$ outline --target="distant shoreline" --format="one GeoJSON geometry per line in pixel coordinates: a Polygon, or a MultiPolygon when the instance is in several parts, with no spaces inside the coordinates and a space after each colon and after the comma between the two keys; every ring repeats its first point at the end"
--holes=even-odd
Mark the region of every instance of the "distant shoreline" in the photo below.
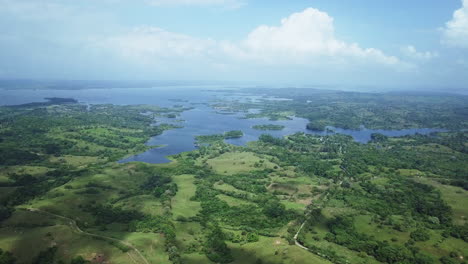
{"type": "Polygon", "coordinates": [[[30,107],[47,106],[52,105],[69,104],[73,104],[78,103],[78,100],[77,100],[73,98],[69,98],[51,97],[50,97],[43,98],[47,101],[43,102],[34,102],[22,104],[12,105],[4,106],[7,107],[11,107],[15,108],[20,107],[30,107]]]}

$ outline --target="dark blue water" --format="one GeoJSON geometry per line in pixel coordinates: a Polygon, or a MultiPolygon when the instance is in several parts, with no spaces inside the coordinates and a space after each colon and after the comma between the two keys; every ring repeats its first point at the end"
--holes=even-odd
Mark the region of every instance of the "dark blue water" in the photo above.
{"type": "MultiPolygon", "coordinates": [[[[244,136],[240,138],[226,140],[226,142],[237,145],[244,145],[248,142],[257,140],[260,135],[267,133],[278,137],[306,131],[307,120],[293,117],[292,120],[282,121],[270,121],[264,118],[258,119],[240,119],[245,114],[231,114],[233,115],[220,114],[208,106],[204,105],[200,105],[193,109],[182,113],[180,117],[184,122],[172,121],[176,124],[184,125],[182,128],[166,131],[162,134],[151,139],[148,143],[150,145],[168,145],[164,147],[150,150],[146,152],[124,160],[124,162],[129,161],[141,161],[155,163],[167,162],[169,161],[165,156],[174,154],[195,149],[195,141],[194,137],[198,135],[207,135],[218,134],[233,130],[243,130],[244,136]],[[280,124],[285,126],[285,129],[278,131],[262,131],[254,129],[251,127],[258,124],[280,124]]],[[[160,119],[158,123],[168,123],[169,119],[160,119]]]]}
{"type": "MultiPolygon", "coordinates": [[[[413,135],[417,133],[424,134],[428,134],[434,132],[445,131],[441,129],[416,129],[394,130],[375,130],[369,129],[351,130],[329,127],[335,132],[317,131],[313,131],[306,129],[308,120],[302,118],[294,117],[290,120],[271,121],[265,118],[249,119],[242,119],[243,114],[224,115],[216,113],[213,109],[208,106],[200,106],[192,110],[187,111],[181,114],[180,119],[185,120],[184,122],[174,122],[185,126],[182,128],[166,131],[161,135],[152,138],[147,145],[166,145],[162,147],[153,149],[121,161],[122,162],[138,161],[152,163],[165,163],[170,161],[165,157],[168,156],[196,149],[194,136],[201,135],[207,135],[218,134],[233,130],[242,130],[244,133],[244,137],[225,140],[227,143],[242,146],[248,142],[257,140],[261,134],[269,134],[276,137],[280,137],[293,134],[299,132],[324,136],[336,133],[346,134],[352,136],[357,142],[366,143],[371,139],[371,133],[380,133],[389,136],[396,136],[413,135]],[[274,124],[286,126],[283,130],[278,130],[264,131],[253,129],[252,126],[261,124],[274,124]]],[[[168,119],[160,119],[159,123],[167,123],[168,119]]]]}
{"type": "MultiPolygon", "coordinates": [[[[194,136],[217,134],[232,130],[242,130],[244,134],[243,138],[230,139],[225,142],[237,145],[244,145],[248,142],[257,140],[261,134],[269,134],[276,137],[280,137],[298,132],[321,135],[339,133],[352,136],[357,142],[367,143],[370,139],[372,133],[379,133],[389,136],[400,136],[445,131],[441,129],[431,129],[375,130],[362,128],[361,130],[350,130],[338,128],[331,128],[336,132],[329,132],[311,131],[306,129],[308,120],[291,116],[291,120],[271,121],[263,118],[257,119],[242,119],[245,113],[221,114],[209,107],[209,103],[222,100],[256,101],[266,98],[244,94],[233,95],[229,93],[204,91],[199,88],[168,87],[164,88],[91,89],[83,90],[0,90],[0,105],[9,105],[43,101],[45,97],[71,97],[87,104],[101,104],[105,103],[125,105],[134,104],[148,104],[169,107],[176,105],[182,105],[195,108],[184,112],[176,119],[162,118],[155,120],[155,124],[166,123],[173,123],[184,126],[182,128],[166,131],[161,135],[152,138],[146,143],[151,146],[162,146],[123,160],[121,162],[139,161],[151,163],[165,163],[170,161],[165,157],[171,155],[196,149],[194,136]],[[263,131],[253,129],[252,125],[275,124],[286,126],[283,130],[263,131]]],[[[251,109],[250,112],[258,112],[258,109],[251,109]]],[[[207,87],[207,89],[214,89],[214,87],[207,87]]]]}

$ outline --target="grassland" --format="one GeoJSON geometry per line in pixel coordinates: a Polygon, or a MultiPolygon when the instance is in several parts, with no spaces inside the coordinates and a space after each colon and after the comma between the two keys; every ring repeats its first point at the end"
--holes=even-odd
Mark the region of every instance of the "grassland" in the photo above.
{"type": "Polygon", "coordinates": [[[257,242],[251,243],[244,245],[231,244],[232,250],[236,260],[232,263],[239,264],[247,263],[252,264],[258,263],[259,258],[263,263],[280,264],[292,264],[296,263],[313,264],[327,264],[331,263],[294,245],[289,245],[285,239],[279,238],[273,238],[263,237],[257,242]]]}
{"type": "Polygon", "coordinates": [[[456,225],[464,225],[468,223],[468,207],[466,204],[466,199],[468,196],[468,191],[460,187],[455,186],[445,185],[431,179],[425,178],[417,178],[416,180],[423,183],[433,186],[439,190],[444,200],[449,204],[452,209],[453,213],[453,220],[456,225]]]}
{"type": "MultiPolygon", "coordinates": [[[[236,264],[341,263],[463,263],[462,257],[468,256],[466,236],[467,197],[466,184],[467,166],[466,133],[447,132],[432,136],[419,135],[397,138],[374,136],[370,144],[359,144],[343,135],[315,136],[300,133],[281,138],[262,135],[257,142],[241,147],[223,143],[224,135],[203,138],[210,142],[193,151],[172,156],[170,164],[117,163],[120,158],[148,149],[145,143],[149,137],[171,127],[152,127],[152,117],[180,113],[181,109],[166,109],[147,106],[95,106],[89,111],[78,105],[46,105],[35,109],[2,109],[2,119],[15,120],[0,128],[0,157],[3,165],[0,170],[0,199],[1,203],[0,248],[12,252],[21,264],[33,263],[41,253],[57,247],[53,260],[46,263],[70,262],[79,255],[89,261],[98,256],[111,263],[175,263],[232,263],[236,264]]],[[[288,102],[284,108],[265,102],[263,115],[279,119],[301,112],[288,102]]],[[[342,122],[331,115],[332,122],[342,122]]],[[[380,121],[372,119],[377,128],[380,121]]]]}
{"type": "Polygon", "coordinates": [[[56,256],[60,259],[70,259],[78,255],[82,256],[87,259],[91,259],[97,255],[103,255],[105,260],[117,263],[129,263],[133,262],[130,254],[123,252],[106,241],[93,238],[87,235],[78,233],[65,221],[61,219],[42,214],[38,212],[16,211],[10,219],[4,223],[0,229],[0,247],[13,253],[18,259],[18,263],[30,263],[37,254],[53,246],[57,246],[59,250],[56,256]]]}
{"type": "MultiPolygon", "coordinates": [[[[29,110],[19,107],[12,111],[6,108],[4,114],[14,116],[16,121],[10,126],[0,129],[3,138],[0,142],[2,165],[0,172],[2,210],[6,204],[12,213],[0,226],[0,248],[12,252],[19,263],[33,263],[36,257],[52,248],[58,248],[52,256],[55,260],[68,262],[79,255],[90,261],[95,257],[113,263],[170,263],[165,247],[166,242],[161,234],[129,232],[130,222],[118,214],[126,214],[131,217],[143,215],[160,216],[166,212],[162,200],[141,189],[155,168],[134,164],[119,164],[111,161],[147,149],[144,144],[150,136],[161,132],[169,127],[151,127],[152,118],[140,115],[140,112],[167,111],[161,108],[138,106],[120,107],[108,106],[97,106],[89,112],[78,105],[48,105],[43,108],[39,106],[38,113],[30,114],[29,110]],[[94,209],[98,204],[109,208],[100,213],[94,209]],[[10,130],[22,131],[20,142],[17,135],[9,133],[10,130]],[[31,158],[25,160],[24,154],[31,158]]],[[[162,165],[157,170],[165,170],[173,165],[162,165]]]]}
{"type": "Polygon", "coordinates": [[[177,175],[174,180],[178,187],[178,191],[176,195],[172,198],[172,213],[175,219],[182,217],[187,218],[196,216],[201,208],[200,203],[196,201],[192,201],[191,198],[195,195],[196,187],[194,183],[195,179],[193,175],[177,175]]]}
{"type": "Polygon", "coordinates": [[[252,171],[253,170],[260,170],[264,168],[272,168],[276,165],[259,157],[255,153],[247,152],[229,152],[221,155],[213,159],[207,161],[208,165],[211,166],[214,171],[218,173],[233,174],[252,171]]]}

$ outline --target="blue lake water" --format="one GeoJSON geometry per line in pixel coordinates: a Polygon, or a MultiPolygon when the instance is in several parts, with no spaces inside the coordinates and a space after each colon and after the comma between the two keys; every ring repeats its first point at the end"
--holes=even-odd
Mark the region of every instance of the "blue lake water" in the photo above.
{"type": "MultiPolygon", "coordinates": [[[[181,124],[183,128],[169,130],[158,136],[151,138],[146,144],[151,145],[164,145],[163,147],[155,148],[148,151],[123,160],[121,162],[139,161],[151,163],[165,163],[170,161],[165,157],[183,152],[196,149],[194,137],[198,135],[204,135],[217,134],[232,130],[240,130],[244,131],[244,137],[226,140],[226,142],[237,145],[244,145],[248,142],[257,140],[261,134],[269,134],[273,136],[280,137],[298,132],[321,135],[333,134],[333,132],[310,131],[305,128],[309,120],[291,116],[291,120],[271,121],[264,118],[252,119],[242,119],[245,113],[221,114],[212,109],[208,104],[217,100],[228,100],[255,101],[266,98],[244,94],[238,94],[234,95],[222,92],[216,92],[198,89],[168,87],[163,88],[88,89],[84,90],[0,90],[0,105],[9,105],[43,101],[45,97],[72,97],[85,104],[101,104],[105,103],[125,105],[130,104],[148,104],[169,107],[176,105],[182,105],[195,108],[184,112],[176,119],[160,118],[155,120],[155,124],[170,123],[181,124]],[[256,130],[251,127],[260,124],[276,124],[285,126],[284,130],[264,131],[256,130]]],[[[445,131],[441,129],[430,129],[426,128],[418,129],[392,130],[374,130],[370,129],[352,130],[333,128],[335,132],[352,136],[357,142],[364,143],[368,142],[372,133],[379,133],[389,136],[400,136],[445,131]]],[[[258,109],[251,109],[251,112],[258,112],[258,109]]],[[[206,89],[214,89],[212,86],[206,89]]]]}

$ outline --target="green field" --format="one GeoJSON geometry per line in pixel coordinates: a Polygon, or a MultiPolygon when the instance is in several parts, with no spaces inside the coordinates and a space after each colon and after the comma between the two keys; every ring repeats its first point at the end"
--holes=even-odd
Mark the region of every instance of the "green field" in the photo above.
{"type": "MultiPolygon", "coordinates": [[[[462,264],[468,256],[468,197],[466,176],[468,172],[468,133],[458,130],[430,135],[416,135],[394,138],[374,133],[367,144],[362,144],[345,135],[314,135],[298,133],[281,138],[265,135],[245,146],[237,146],[225,143],[224,138],[243,136],[243,131],[232,131],[224,134],[196,137],[196,150],[170,156],[171,163],[153,164],[140,162],[118,163],[120,159],[148,150],[147,139],[175,126],[154,123],[154,117],[179,115],[185,109],[179,106],[174,107],[95,105],[90,109],[78,104],[15,107],[0,107],[0,119],[10,121],[0,128],[0,254],[8,250],[17,259],[16,264],[81,264],[80,256],[89,263],[142,264],[194,264],[215,263],[252,264],[335,263],[339,264],[370,263],[462,264]]],[[[329,125],[352,128],[359,124],[377,128],[401,128],[437,124],[457,129],[467,123],[461,114],[463,103],[456,98],[445,98],[452,106],[441,105],[437,98],[409,98],[406,104],[398,101],[402,97],[385,95],[380,99],[368,94],[353,99],[332,92],[317,95],[328,102],[343,103],[319,105],[314,98],[304,106],[305,95],[278,103],[265,100],[218,102],[220,108],[240,112],[253,108],[262,109],[258,114],[247,114],[246,118],[267,117],[274,120],[289,119],[292,114],[309,118],[310,126],[329,125]],[[401,108],[389,110],[387,114],[376,104],[362,109],[363,99],[376,103],[390,103],[401,108]],[[427,108],[428,102],[438,106],[438,112],[427,108]]],[[[260,129],[280,127],[267,126],[260,129]]]]}
{"type": "Polygon", "coordinates": [[[178,191],[176,195],[172,198],[172,211],[173,215],[176,219],[181,216],[187,218],[191,217],[196,216],[200,209],[200,203],[190,199],[195,195],[196,187],[194,183],[194,175],[179,175],[173,178],[178,187],[178,191]]]}
{"type": "Polygon", "coordinates": [[[272,168],[275,166],[273,163],[264,160],[264,163],[260,164],[261,158],[250,152],[234,152],[232,153],[226,153],[219,156],[213,159],[210,159],[207,163],[211,166],[214,171],[218,173],[233,174],[244,172],[248,172],[252,170],[257,170],[265,168],[272,168]],[[258,166],[254,165],[258,164],[258,166]]]}

